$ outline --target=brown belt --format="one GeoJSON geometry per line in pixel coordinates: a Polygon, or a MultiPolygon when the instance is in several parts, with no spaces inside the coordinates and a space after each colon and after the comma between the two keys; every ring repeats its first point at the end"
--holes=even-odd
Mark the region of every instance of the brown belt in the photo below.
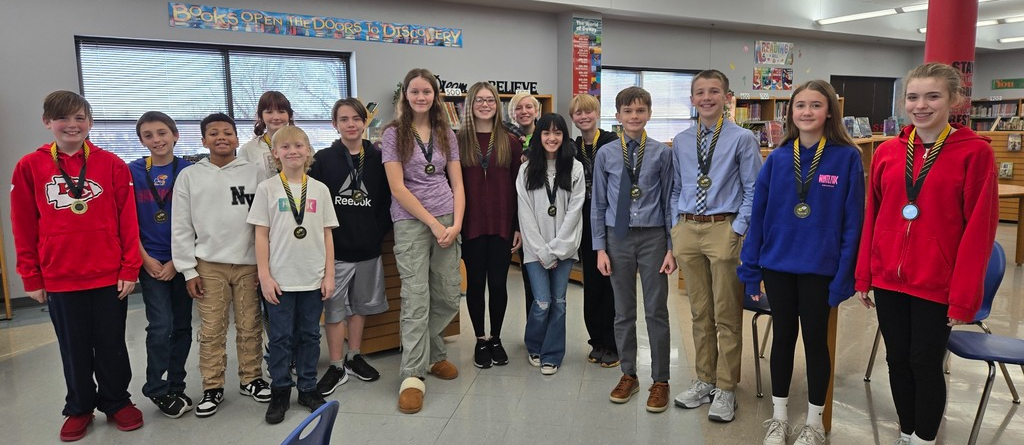
{"type": "Polygon", "coordinates": [[[699,215],[683,213],[679,215],[685,220],[705,223],[708,222],[718,222],[726,220],[728,218],[737,215],[734,213],[725,213],[710,215],[699,215]]]}

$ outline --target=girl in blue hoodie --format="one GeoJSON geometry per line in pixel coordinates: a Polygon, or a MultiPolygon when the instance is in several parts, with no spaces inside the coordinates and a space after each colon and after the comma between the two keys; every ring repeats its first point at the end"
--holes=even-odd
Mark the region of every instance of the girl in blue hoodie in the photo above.
{"type": "Polygon", "coordinates": [[[750,228],[743,244],[738,274],[752,300],[768,298],[772,311],[774,335],[770,361],[774,414],[765,424],[768,429],[763,444],[786,444],[789,432],[798,433],[796,444],[822,444],[825,440],[822,416],[831,370],[827,339],[827,327],[831,309],[854,294],[854,270],[864,207],[864,170],[859,150],[844,129],[835,90],[824,80],[812,80],[794,90],[787,118],[785,141],[768,156],[756,182],[750,228]],[[803,332],[808,386],[808,411],[806,424],[798,429],[789,429],[787,409],[796,341],[800,328],[803,332]],[[763,280],[766,295],[762,295],[760,284],[763,280]]]}

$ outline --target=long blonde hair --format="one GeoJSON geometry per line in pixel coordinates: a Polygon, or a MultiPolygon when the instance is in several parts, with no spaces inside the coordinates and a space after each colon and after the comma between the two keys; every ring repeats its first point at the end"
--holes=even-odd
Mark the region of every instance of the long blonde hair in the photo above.
{"type": "Polygon", "coordinates": [[[472,85],[468,90],[466,96],[461,128],[457,136],[460,154],[460,161],[463,166],[471,166],[480,165],[481,161],[478,153],[479,143],[475,126],[475,118],[472,111],[475,100],[480,92],[485,89],[491,92],[495,100],[495,114],[492,118],[493,122],[492,130],[494,142],[494,146],[497,165],[504,167],[510,165],[511,151],[507,133],[503,125],[502,106],[497,89],[491,84],[487,82],[479,82],[472,85]]]}
{"type": "MultiPolygon", "coordinates": [[[[857,147],[856,143],[851,138],[842,122],[843,116],[835,90],[829,83],[822,80],[811,80],[800,85],[793,92],[791,99],[807,89],[820,93],[826,98],[828,109],[828,115],[824,125],[823,136],[831,143],[857,147]]],[[[799,131],[794,122],[794,108],[791,100],[786,119],[784,141],[791,141],[799,138],[799,131]]]]}
{"type": "Polygon", "coordinates": [[[405,95],[411,81],[416,78],[422,78],[429,83],[434,92],[434,99],[428,114],[431,131],[438,142],[437,145],[447,160],[451,158],[450,142],[448,138],[450,127],[446,119],[439,94],[439,85],[435,76],[428,70],[424,68],[416,68],[409,71],[402,82],[402,96],[396,108],[396,116],[387,126],[394,127],[397,133],[397,148],[401,162],[408,162],[412,155],[416,143],[412,132],[413,122],[413,112],[405,95]]]}

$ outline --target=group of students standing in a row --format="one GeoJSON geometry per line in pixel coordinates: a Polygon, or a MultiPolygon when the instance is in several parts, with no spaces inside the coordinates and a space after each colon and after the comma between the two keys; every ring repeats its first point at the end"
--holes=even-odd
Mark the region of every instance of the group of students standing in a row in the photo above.
{"type": "Polygon", "coordinates": [[[442,379],[458,378],[458,368],[448,360],[442,333],[459,309],[459,257],[467,267],[467,306],[477,339],[473,364],[484,369],[510,360],[500,338],[507,301],[506,278],[512,252],[521,248],[527,307],[525,342],[528,361],[547,376],[556,373],[565,355],[566,288],[573,262],[583,260],[584,314],[592,348],[587,360],[607,367],[620,365],[623,373],[609,400],[626,404],[637,392],[636,277],[639,272],[652,361],[647,411],[668,409],[670,341],[667,276],[680,267],[690,300],[697,380],[673,401],[685,409],[710,403],[709,420],[733,421],[740,373],[743,294],[770,300],[775,327],[771,363],[774,412],[763,443],[822,444],[826,437],[821,418],[831,371],[826,332],[830,309],[855,294],[869,308],[868,289],[875,290],[901,432],[896,444],[933,444],[946,402],[942,360],[950,326],[972,321],[981,301],[981,283],[998,222],[994,157],[986,139],[963,126],[946,124],[952,107],[963,100],[958,72],[944,64],[924,64],[906,77],[905,106],[911,126],[874,152],[866,204],[864,171],[859,151],[842,126],[835,91],[824,81],[809,81],[795,89],[786,118],[785,142],[763,161],[754,135],[725,118],[730,83],[723,73],[710,69],[694,76],[690,97],[699,114],[696,124],[675,137],[671,148],[646,136],[652,100],[645,90],[631,86],[615,96],[621,135],[598,129],[600,103],[592,95],[575,96],[568,111],[582,136],[571,142],[566,121],[556,113],[539,116],[540,104],[528,94],[515,95],[508,107],[516,126],[504,127],[498,91],[485,81],[467,91],[465,116],[457,136],[447,124],[434,75],[419,68],[406,74],[394,121],[385,129],[379,151],[362,138],[368,112],[357,99],[338,100],[331,117],[341,139],[314,154],[284,95],[269,91],[259,100],[255,138],[240,149],[233,120],[217,113],[200,123],[209,158],[192,165],[172,154],[178,128],[164,113],[148,112],[138,121],[137,134],[152,155],[128,165],[86,140],[92,122],[89,104],[77,94],[57,91],[45,99],[43,121],[57,139],[22,159],[13,172],[12,213],[20,273],[31,298],[48,303],[61,349],[68,392],[62,440],[80,439],[98,407],[124,431],[142,426],[142,416],[127,394],[130,372],[124,338],[126,296],[140,279],[147,313],[147,381],[142,391],[168,416],[177,417],[193,408],[184,387],[184,364],[190,348],[192,298],[202,319],[199,344],[204,396],[195,408],[198,417],[212,416],[223,399],[228,313],[233,305],[241,393],[269,404],[266,421],[282,422],[293,385],[299,389],[298,403],[313,410],[349,376],[375,381],[380,375],[358,354],[366,316],[387,310],[380,257],[383,238],[393,227],[395,256],[402,283],[399,411],[412,414],[423,408],[427,373],[442,379]],[[808,415],[803,428],[789,427],[787,409],[796,338],[802,328],[807,365],[808,415]],[[262,380],[261,301],[265,302],[271,384],[262,380]],[[322,311],[331,365],[316,382],[322,311]],[[485,313],[489,305],[491,334],[486,336],[485,313]]]}

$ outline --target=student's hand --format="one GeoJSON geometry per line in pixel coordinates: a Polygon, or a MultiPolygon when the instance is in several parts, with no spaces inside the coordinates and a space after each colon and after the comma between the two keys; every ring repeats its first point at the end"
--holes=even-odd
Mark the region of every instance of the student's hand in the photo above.
{"type": "Polygon", "coordinates": [[[517,232],[514,232],[513,243],[511,249],[511,253],[515,253],[522,245],[522,241],[521,234],[519,231],[515,231],[517,232]]]}
{"type": "Polygon", "coordinates": [[[754,295],[750,295],[751,299],[756,302],[760,301],[761,298],[765,297],[765,295],[762,291],[761,293],[754,295]]]}
{"type": "Polygon", "coordinates": [[[271,277],[264,278],[260,278],[260,283],[263,298],[269,303],[275,305],[280,303],[278,296],[282,294],[282,291],[277,282],[271,277]]]}
{"type": "Polygon", "coordinates": [[[27,293],[30,298],[40,303],[46,303],[48,298],[47,292],[43,289],[39,289],[34,291],[28,291],[27,293]]]}
{"type": "Polygon", "coordinates": [[[332,297],[335,291],[335,277],[333,273],[329,273],[324,276],[321,287],[322,297],[322,301],[326,301],[332,297]]]}
{"type": "Polygon", "coordinates": [[[438,221],[435,220],[435,223],[430,226],[432,234],[437,240],[440,243],[445,232],[447,227],[442,224],[438,221]]]}
{"type": "Polygon", "coordinates": [[[871,309],[871,308],[875,307],[875,303],[872,301],[867,292],[856,292],[855,294],[865,308],[871,309]]]}
{"type": "Polygon", "coordinates": [[[949,317],[948,320],[947,326],[951,327],[961,325],[968,324],[968,322],[949,317]]]}
{"type": "Polygon", "coordinates": [[[612,272],[611,267],[610,260],[605,250],[597,250],[597,268],[602,275],[606,276],[610,276],[612,272]]]}
{"type": "Polygon", "coordinates": [[[672,274],[677,268],[676,263],[671,251],[668,251],[665,257],[662,265],[658,272],[668,275],[672,274]]]}
{"type": "Polygon", "coordinates": [[[134,290],[135,285],[135,281],[121,280],[117,280],[118,299],[122,300],[129,294],[134,290]]]}
{"type": "Polygon", "coordinates": [[[169,261],[161,266],[161,270],[159,274],[154,276],[153,277],[159,280],[164,281],[171,281],[178,274],[173,264],[173,261],[169,261]]]}
{"type": "Polygon", "coordinates": [[[146,273],[155,279],[160,280],[159,276],[161,275],[162,269],[163,267],[159,261],[152,257],[147,255],[143,257],[143,267],[146,273]]]}
{"type": "Polygon", "coordinates": [[[453,226],[445,229],[442,236],[438,241],[439,245],[443,248],[447,248],[451,246],[456,241],[459,234],[459,228],[453,226]]]}
{"type": "Polygon", "coordinates": [[[205,290],[203,286],[202,278],[198,276],[194,278],[186,281],[186,289],[192,299],[201,299],[205,297],[205,290]]]}

